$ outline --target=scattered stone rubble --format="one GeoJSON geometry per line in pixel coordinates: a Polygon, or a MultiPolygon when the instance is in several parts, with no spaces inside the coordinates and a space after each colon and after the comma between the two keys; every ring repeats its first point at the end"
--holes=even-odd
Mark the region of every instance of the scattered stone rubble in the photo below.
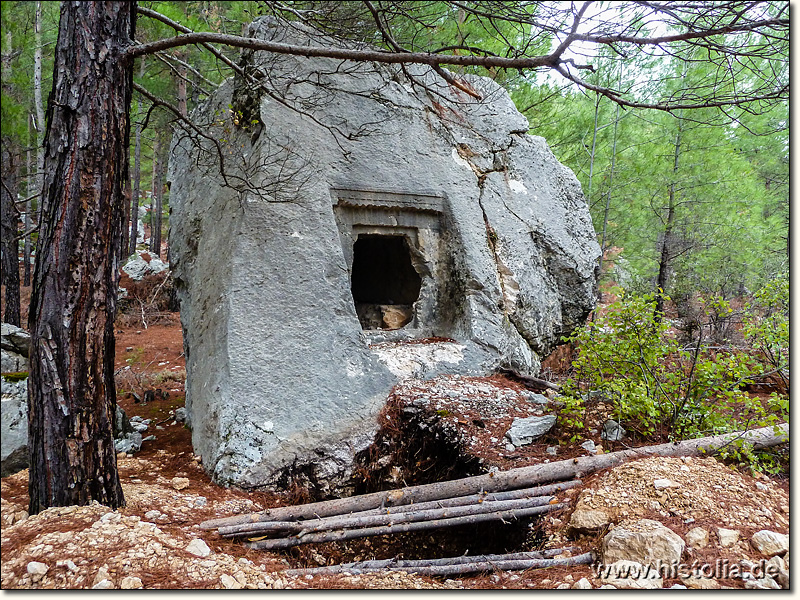
{"type": "Polygon", "coordinates": [[[663,587],[667,579],[681,581],[671,587],[693,589],[718,589],[743,580],[748,589],[787,589],[789,584],[788,560],[788,537],[789,509],[787,492],[773,481],[762,482],[726,467],[714,459],[650,457],[623,464],[598,477],[579,494],[576,506],[568,521],[568,530],[576,537],[606,532],[601,546],[604,570],[598,580],[599,587],[612,586],[617,588],[646,589],[663,587]],[[685,566],[684,572],[662,570],[672,564],[685,566]],[[719,571],[718,561],[725,559],[728,570],[719,571]],[[764,572],[767,559],[772,560],[770,571],[764,572]],[[717,524],[699,526],[697,522],[717,524]]]}
{"type": "MultiPolygon", "coordinates": [[[[85,507],[51,508],[37,515],[13,520],[7,516],[19,512],[4,499],[2,505],[2,535],[3,559],[0,574],[3,589],[36,588],[111,589],[168,588],[267,589],[301,588],[310,587],[308,580],[292,577],[282,577],[278,569],[286,568],[286,563],[269,555],[253,555],[253,560],[224,553],[219,547],[196,536],[200,531],[191,526],[169,532],[162,529],[174,519],[153,509],[143,518],[138,514],[143,498],[164,500],[164,492],[154,486],[123,484],[129,506],[116,512],[96,503],[85,507]],[[9,550],[18,539],[28,540],[21,549],[9,550]]],[[[429,582],[405,572],[344,578],[349,587],[416,589],[454,587],[429,582]]],[[[192,497],[180,494],[173,501],[192,497]]]]}
{"type": "Polygon", "coordinates": [[[117,405],[114,432],[115,449],[117,453],[123,453],[131,455],[141,450],[143,441],[151,441],[157,438],[153,435],[143,437],[143,433],[147,431],[152,419],[145,419],[139,416],[133,416],[129,420],[124,410],[117,405]]]}
{"type": "Polygon", "coordinates": [[[572,518],[580,521],[583,517],[580,513],[587,510],[601,511],[607,514],[609,521],[618,522],[625,518],[652,513],[658,518],[678,517],[686,523],[708,519],[717,521],[722,528],[739,529],[746,527],[766,528],[770,527],[789,528],[789,501],[784,491],[773,481],[762,482],[734,471],[711,458],[681,458],[653,457],[629,462],[614,469],[602,477],[595,486],[585,489],[580,495],[572,518]],[[667,486],[655,485],[659,479],[671,482],[667,486]]]}

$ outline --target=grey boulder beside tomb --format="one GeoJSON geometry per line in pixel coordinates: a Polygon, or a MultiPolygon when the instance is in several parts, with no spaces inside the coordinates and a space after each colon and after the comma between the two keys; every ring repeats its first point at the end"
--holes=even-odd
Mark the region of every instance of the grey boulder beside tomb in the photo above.
{"type": "Polygon", "coordinates": [[[147,259],[143,258],[144,251],[137,251],[121,269],[134,280],[139,281],[152,274],[156,274],[164,271],[168,269],[168,265],[155,256],[149,254],[147,259]]]}
{"type": "Polygon", "coordinates": [[[601,439],[609,441],[618,441],[622,440],[627,431],[617,422],[609,419],[603,423],[603,429],[601,433],[601,439]]]}
{"type": "Polygon", "coordinates": [[[5,477],[28,467],[29,460],[28,453],[27,378],[16,381],[2,377],[0,384],[2,391],[0,399],[0,476],[5,477]]]}
{"type": "MultiPolygon", "coordinates": [[[[187,136],[175,136],[169,168],[171,266],[181,307],[187,373],[186,406],[196,452],[217,483],[279,488],[300,473],[322,494],[340,494],[351,473],[354,456],[373,441],[377,415],[400,376],[389,368],[391,347],[383,344],[379,353],[371,344],[405,342],[435,337],[453,340],[424,371],[424,378],[442,374],[485,375],[502,366],[533,375],[561,337],[580,325],[595,304],[595,269],[599,251],[586,202],[574,173],[557,161],[543,138],[528,135],[529,124],[502,88],[486,77],[457,75],[481,97],[480,101],[449,85],[428,66],[355,63],[244,50],[239,63],[269,91],[258,90],[240,76],[225,82],[191,117],[225,147],[227,183],[221,178],[216,151],[202,153],[187,136]]],[[[251,24],[247,36],[296,45],[341,45],[308,28],[264,17],[251,24]]]]}
{"type": "Polygon", "coordinates": [[[515,418],[510,429],[506,432],[505,437],[516,447],[527,445],[531,443],[545,434],[554,426],[557,418],[555,415],[546,415],[524,418],[515,418]]]}
{"type": "Polygon", "coordinates": [[[28,372],[28,361],[30,342],[30,335],[25,330],[8,323],[2,323],[0,326],[0,372],[5,373],[28,372]]]}

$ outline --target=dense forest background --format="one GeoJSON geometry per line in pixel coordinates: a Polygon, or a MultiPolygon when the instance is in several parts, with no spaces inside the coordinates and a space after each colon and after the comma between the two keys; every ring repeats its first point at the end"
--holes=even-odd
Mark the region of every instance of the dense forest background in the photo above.
{"type": "MultiPolygon", "coordinates": [[[[686,299],[697,293],[719,295],[726,299],[747,295],[788,270],[789,193],[789,111],[787,98],[743,106],[714,107],[666,111],[626,106],[550,73],[465,67],[459,69],[490,76],[503,85],[530,122],[530,133],[544,137],[558,158],[576,173],[588,198],[598,238],[604,250],[604,276],[633,291],[646,292],[662,287],[673,299],[686,299]]],[[[35,256],[38,171],[41,167],[41,147],[59,13],[58,2],[2,2],[2,131],[5,180],[16,182],[20,211],[19,234],[35,229],[19,241],[35,256]]],[[[679,87],[701,90],[718,76],[720,62],[687,45],[696,57],[655,52],[628,58],[606,49],[579,57],[580,46],[574,49],[575,59],[594,68],[583,79],[589,83],[626,92],[635,102],[668,98],[679,87]]],[[[554,42],[554,35],[531,35],[531,26],[509,21],[493,22],[456,9],[447,20],[433,2],[417,3],[411,21],[400,13],[383,15],[388,22],[394,19],[396,43],[423,50],[457,42],[500,53],[530,35],[528,53],[544,54],[554,42]]],[[[163,175],[174,116],[136,93],[132,113],[131,184],[157,230],[165,240],[170,206],[163,175]],[[166,194],[158,212],[157,203],[162,193],[166,194]]],[[[211,53],[189,45],[140,58],[134,81],[187,114],[205,99],[229,73],[211,53]]],[[[241,34],[245,23],[275,8],[275,3],[231,2],[141,2],[193,30],[241,34]]],[[[289,8],[301,12],[314,4],[319,23],[343,35],[386,47],[386,41],[365,16],[363,3],[294,3],[289,8]]],[[[758,69],[771,70],[770,76],[788,83],[788,56],[779,56],[786,49],[775,44],[773,57],[756,55],[729,64],[730,69],[740,69],[739,80],[758,77],[758,69]]],[[[140,19],[136,38],[143,43],[173,35],[171,28],[152,19],[140,19]]],[[[596,19],[628,18],[612,6],[597,10],[596,19]]],[[[223,47],[219,50],[235,62],[240,50],[223,47]]],[[[773,12],[781,11],[784,3],[772,3],[773,12]]]]}

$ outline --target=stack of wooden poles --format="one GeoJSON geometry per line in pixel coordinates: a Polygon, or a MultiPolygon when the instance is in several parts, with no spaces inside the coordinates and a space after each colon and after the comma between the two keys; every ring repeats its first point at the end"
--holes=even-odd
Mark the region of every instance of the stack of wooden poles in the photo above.
{"type": "Polygon", "coordinates": [[[339,541],[363,537],[451,527],[490,521],[510,521],[543,514],[566,507],[566,503],[559,503],[553,494],[580,485],[580,479],[557,484],[491,493],[482,491],[467,495],[437,498],[420,502],[402,503],[402,499],[388,507],[385,497],[380,506],[353,510],[353,504],[371,495],[302,505],[282,507],[258,513],[208,521],[201,524],[202,529],[216,529],[222,537],[245,539],[248,547],[261,550],[280,550],[303,544],[339,541]]]}

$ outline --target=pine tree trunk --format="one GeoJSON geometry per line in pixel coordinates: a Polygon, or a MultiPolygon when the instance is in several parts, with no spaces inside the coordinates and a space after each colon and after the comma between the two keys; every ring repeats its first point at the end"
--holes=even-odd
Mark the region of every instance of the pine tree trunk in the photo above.
{"type": "Polygon", "coordinates": [[[162,165],[164,161],[162,156],[164,143],[160,131],[156,136],[154,144],[153,153],[154,158],[153,167],[152,201],[151,206],[150,224],[151,228],[150,253],[160,258],[161,240],[162,210],[163,170],[162,165]]]}
{"type": "Polygon", "coordinates": [[[659,269],[656,284],[656,299],[655,317],[658,321],[663,314],[664,306],[664,300],[666,293],[671,263],[671,251],[675,213],[675,194],[681,149],[682,129],[683,121],[679,116],[677,131],[674,144],[674,153],[673,176],[669,190],[667,211],[659,255],[659,269]]]}
{"type": "MultiPolygon", "coordinates": [[[[178,73],[176,79],[177,94],[178,108],[181,115],[186,116],[188,115],[187,108],[187,87],[186,76],[187,74],[185,66],[179,65],[177,69],[178,73]]],[[[185,58],[184,53],[178,53],[177,55],[181,60],[185,58]]]]}
{"type": "Polygon", "coordinates": [[[2,143],[2,184],[0,191],[0,236],[2,256],[2,262],[0,266],[2,270],[2,283],[5,287],[5,309],[3,315],[3,321],[20,327],[20,291],[18,245],[18,225],[19,214],[14,204],[17,194],[17,183],[15,163],[8,141],[4,139],[2,143]]]}
{"type": "Polygon", "coordinates": [[[129,224],[131,209],[131,203],[132,189],[130,173],[128,172],[124,188],[124,197],[125,197],[123,218],[122,237],[120,246],[121,250],[120,258],[124,261],[126,251],[129,246],[129,239],[130,229],[129,224]]]}
{"type": "MultiPolygon", "coordinates": [[[[601,251],[600,255],[598,272],[600,277],[602,277],[604,259],[604,255],[606,248],[607,229],[612,187],[614,175],[616,154],[618,125],[620,120],[619,115],[619,104],[616,108],[613,137],[612,151],[608,187],[606,191],[606,200],[604,208],[600,247],[601,251]]],[[[600,292],[600,299],[602,299],[602,292],[600,292]]]]}
{"type": "MultiPolygon", "coordinates": [[[[34,187],[31,182],[34,182],[32,168],[32,154],[31,149],[33,142],[31,132],[31,118],[29,117],[27,121],[27,130],[28,147],[26,151],[26,195],[27,199],[25,209],[24,232],[29,232],[32,224],[32,197],[34,187]]],[[[23,263],[24,268],[23,285],[27,286],[31,286],[31,234],[27,233],[24,238],[23,263]]]]}
{"type": "Polygon", "coordinates": [[[115,508],[124,504],[113,440],[113,422],[116,404],[114,376],[114,327],[124,209],[124,185],[128,172],[129,118],[132,84],[131,62],[119,58],[134,36],[135,3],[117,2],[62,2],[45,145],[44,181],[40,237],[29,320],[31,333],[29,392],[29,511],[32,515],[50,506],[85,505],[94,500],[115,508]]]}
{"type": "MultiPolygon", "coordinates": [[[[134,164],[133,183],[130,214],[131,216],[131,224],[129,240],[128,256],[135,254],[138,235],[138,222],[140,190],[141,160],[141,133],[142,129],[140,120],[141,106],[141,99],[137,104],[135,139],[134,164]]],[[[140,76],[144,76],[145,64],[144,56],[140,61],[140,76]]]]}
{"type": "MultiPolygon", "coordinates": [[[[41,193],[43,185],[44,142],[45,128],[45,113],[42,100],[42,59],[41,12],[41,2],[36,1],[36,6],[34,27],[35,37],[34,62],[34,105],[36,113],[37,149],[37,168],[36,191],[41,193]]],[[[39,207],[40,211],[43,200],[42,195],[39,198],[39,207]]]]}

